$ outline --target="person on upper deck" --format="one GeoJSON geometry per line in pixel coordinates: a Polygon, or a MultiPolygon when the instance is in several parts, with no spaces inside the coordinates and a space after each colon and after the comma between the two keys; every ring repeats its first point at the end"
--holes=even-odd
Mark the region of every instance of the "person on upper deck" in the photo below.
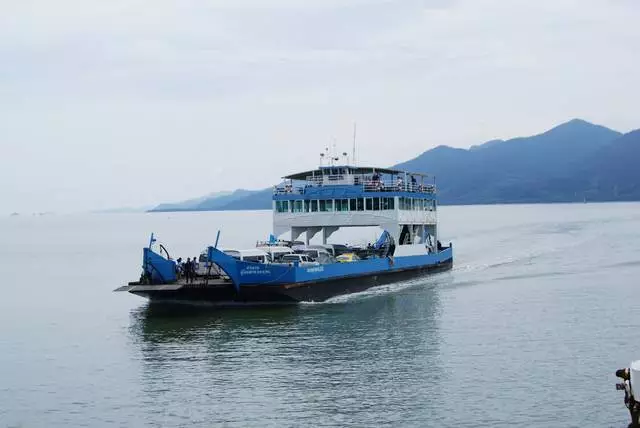
{"type": "Polygon", "coordinates": [[[412,189],[410,190],[416,190],[417,182],[415,176],[411,175],[411,185],[412,189]]]}
{"type": "Polygon", "coordinates": [[[397,184],[396,182],[397,188],[398,190],[402,190],[403,186],[403,181],[401,177],[398,177],[397,180],[397,184]]]}

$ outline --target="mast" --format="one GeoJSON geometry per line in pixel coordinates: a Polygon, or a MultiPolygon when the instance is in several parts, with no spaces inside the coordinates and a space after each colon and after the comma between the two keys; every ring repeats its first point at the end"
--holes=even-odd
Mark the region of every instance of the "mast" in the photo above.
{"type": "Polygon", "coordinates": [[[352,158],[353,164],[355,167],[356,163],[356,140],[357,130],[357,126],[356,122],[354,122],[353,131],[353,149],[352,158]]]}

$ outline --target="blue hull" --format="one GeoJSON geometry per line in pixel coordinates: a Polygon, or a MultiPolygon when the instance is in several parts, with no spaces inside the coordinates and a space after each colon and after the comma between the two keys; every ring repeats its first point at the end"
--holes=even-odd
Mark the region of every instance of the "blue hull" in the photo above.
{"type": "Polygon", "coordinates": [[[206,284],[181,284],[174,288],[166,288],[162,286],[146,286],[141,290],[136,287],[129,292],[148,298],[152,301],[159,302],[211,304],[219,306],[294,304],[298,302],[322,302],[332,297],[364,291],[373,287],[414,278],[451,269],[453,260],[450,258],[437,263],[407,268],[387,269],[383,271],[357,275],[336,277],[303,282],[276,284],[246,284],[238,286],[231,283],[218,282],[206,284]]]}
{"type": "Polygon", "coordinates": [[[230,278],[233,284],[212,294],[203,289],[193,292],[201,295],[195,299],[212,301],[227,300],[237,302],[278,302],[323,301],[334,296],[363,291],[375,286],[408,279],[430,273],[445,271],[452,267],[453,259],[452,249],[448,248],[436,254],[362,260],[357,262],[310,266],[263,264],[239,261],[210,246],[209,251],[209,259],[216,263],[230,278]]]}
{"type": "MultiPolygon", "coordinates": [[[[453,262],[452,248],[448,248],[436,254],[370,259],[347,263],[302,266],[296,265],[250,263],[237,260],[210,246],[208,251],[209,259],[215,263],[230,277],[230,281],[219,280],[190,283],[183,281],[165,281],[164,274],[161,281],[142,283],[130,283],[126,289],[130,292],[157,301],[210,303],[223,306],[231,306],[241,304],[288,304],[306,301],[321,302],[335,296],[359,292],[378,286],[451,269],[453,262]]],[[[161,258],[152,258],[151,251],[146,251],[146,261],[153,261],[153,269],[159,272],[165,270],[171,262],[161,258]]]]}

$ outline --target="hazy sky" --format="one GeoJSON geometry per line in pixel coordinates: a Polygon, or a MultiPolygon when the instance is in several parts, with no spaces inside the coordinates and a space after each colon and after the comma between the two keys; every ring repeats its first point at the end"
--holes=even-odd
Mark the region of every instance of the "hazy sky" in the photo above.
{"type": "Polygon", "coordinates": [[[177,200],[226,189],[268,187],[284,174],[318,165],[318,153],[336,139],[340,150],[351,150],[352,122],[357,121],[360,162],[388,167],[440,144],[464,147],[487,140],[533,134],[576,116],[623,131],[640,127],[640,0],[208,0],[0,0],[0,212],[67,211],[144,205],[177,200]]]}

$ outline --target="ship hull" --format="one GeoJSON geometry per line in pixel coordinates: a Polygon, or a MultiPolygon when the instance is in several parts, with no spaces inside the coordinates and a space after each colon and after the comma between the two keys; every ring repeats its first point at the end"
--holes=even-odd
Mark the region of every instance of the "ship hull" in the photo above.
{"type": "Polygon", "coordinates": [[[147,298],[154,302],[195,303],[224,306],[294,304],[301,302],[322,302],[333,297],[365,291],[370,288],[391,283],[408,280],[451,269],[453,262],[453,257],[439,260],[435,263],[408,267],[400,269],[390,269],[354,275],[339,276],[301,282],[287,282],[279,284],[248,284],[236,285],[231,282],[216,281],[212,283],[198,283],[194,284],[178,283],[159,286],[131,284],[126,291],[147,298]]]}

